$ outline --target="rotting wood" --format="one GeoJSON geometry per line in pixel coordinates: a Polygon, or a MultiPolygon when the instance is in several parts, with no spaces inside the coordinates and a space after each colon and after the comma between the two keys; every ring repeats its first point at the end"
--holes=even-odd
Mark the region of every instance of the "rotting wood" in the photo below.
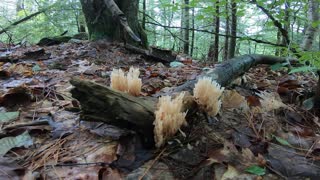
{"type": "MultiPolygon", "coordinates": [[[[214,68],[210,71],[206,72],[204,72],[197,78],[204,77],[210,77],[218,83],[223,87],[227,86],[228,85],[235,79],[247,72],[250,68],[255,66],[259,64],[266,64],[270,65],[278,63],[291,62],[297,61],[296,59],[292,58],[291,59],[280,57],[264,55],[252,54],[250,55],[245,55],[233,58],[220,64],[216,64],[214,68]]],[[[191,80],[180,86],[172,88],[171,91],[172,92],[188,91],[190,92],[192,91],[197,80],[191,80]]]]}
{"type": "MultiPolygon", "coordinates": [[[[73,78],[70,83],[75,87],[71,92],[73,97],[77,99],[81,104],[82,111],[81,114],[81,119],[88,121],[100,121],[123,128],[133,130],[142,136],[142,139],[146,147],[154,147],[153,121],[155,120],[154,114],[156,107],[157,100],[151,97],[144,98],[131,96],[125,93],[117,91],[90,81],[73,78]]],[[[271,64],[288,61],[288,59],[273,56],[255,55],[246,55],[234,58],[221,64],[217,64],[213,70],[209,72],[204,72],[200,77],[206,76],[211,78],[223,86],[227,86],[232,80],[243,74],[252,67],[258,64],[271,64]]],[[[189,81],[181,86],[173,88],[172,93],[183,91],[187,91],[192,92],[196,80],[189,81]]],[[[194,109],[194,100],[189,96],[185,96],[184,109],[194,109]]]]}
{"type": "Polygon", "coordinates": [[[155,47],[150,47],[150,50],[143,49],[126,43],[125,48],[128,50],[132,52],[142,54],[148,58],[153,59],[151,60],[156,60],[164,63],[168,63],[172,62],[176,59],[176,55],[173,54],[171,50],[160,49],[155,47]]]}
{"type": "Polygon", "coordinates": [[[71,90],[72,96],[78,100],[81,104],[81,120],[90,121],[98,121],[103,122],[123,128],[133,130],[141,135],[142,135],[144,143],[148,146],[154,144],[153,135],[153,125],[155,106],[156,101],[148,99],[148,100],[141,98],[132,96],[128,94],[94,83],[90,81],[83,80],[76,78],[71,79],[71,83],[75,88],[71,90]]]}

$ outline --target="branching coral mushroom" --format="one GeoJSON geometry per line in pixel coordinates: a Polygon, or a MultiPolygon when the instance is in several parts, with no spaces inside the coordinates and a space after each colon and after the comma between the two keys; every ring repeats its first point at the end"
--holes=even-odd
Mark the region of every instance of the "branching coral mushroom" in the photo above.
{"type": "Polygon", "coordinates": [[[176,98],[172,100],[170,96],[163,96],[159,98],[159,101],[157,105],[157,109],[155,113],[156,118],[154,122],[154,136],[156,144],[156,147],[160,147],[164,144],[166,140],[174,135],[179,129],[182,125],[187,125],[185,118],[186,114],[186,112],[181,112],[182,110],[183,103],[184,93],[180,93],[180,95],[176,97],[176,98]]]}
{"type": "Polygon", "coordinates": [[[208,113],[208,115],[212,116],[216,116],[219,111],[221,106],[221,102],[220,98],[223,92],[224,88],[220,88],[222,87],[215,81],[208,77],[204,77],[200,79],[199,79],[197,83],[196,83],[193,91],[195,100],[197,102],[201,109],[208,113]]]}
{"type": "Polygon", "coordinates": [[[124,73],[121,69],[113,69],[112,73],[111,74],[111,88],[117,90],[124,92],[126,92],[128,88],[127,78],[126,77],[124,73]]]}
{"type": "Polygon", "coordinates": [[[130,67],[130,68],[128,73],[126,77],[124,73],[120,68],[119,70],[115,69],[114,68],[111,74],[111,88],[114,89],[124,92],[128,92],[130,94],[134,96],[138,96],[139,95],[141,91],[142,83],[141,78],[140,80],[139,75],[140,73],[138,68],[136,68],[130,67]]]}
{"type": "Polygon", "coordinates": [[[140,73],[138,68],[134,68],[132,66],[129,70],[129,71],[127,75],[128,89],[129,94],[136,96],[138,96],[139,95],[141,91],[142,83],[141,78],[140,80],[139,75],[140,73]]]}

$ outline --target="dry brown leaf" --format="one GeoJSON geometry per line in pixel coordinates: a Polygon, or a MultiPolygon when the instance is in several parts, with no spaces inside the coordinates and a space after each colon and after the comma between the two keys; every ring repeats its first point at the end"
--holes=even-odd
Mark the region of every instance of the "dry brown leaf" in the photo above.
{"type": "Polygon", "coordinates": [[[223,108],[229,109],[232,108],[238,108],[244,104],[246,104],[245,98],[239,94],[236,90],[225,90],[222,96],[222,104],[223,108]]]}

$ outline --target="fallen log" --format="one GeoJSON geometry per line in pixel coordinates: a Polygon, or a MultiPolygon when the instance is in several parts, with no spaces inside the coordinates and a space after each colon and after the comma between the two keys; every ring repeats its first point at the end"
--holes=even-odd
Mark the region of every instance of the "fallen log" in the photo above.
{"type": "MultiPolygon", "coordinates": [[[[150,97],[146,98],[134,97],[129,95],[95,83],[90,81],[73,78],[70,83],[75,87],[71,92],[73,97],[77,99],[81,104],[81,119],[88,121],[99,121],[123,128],[129,129],[134,131],[141,135],[143,141],[146,147],[154,147],[153,122],[155,118],[154,114],[156,107],[156,99],[150,97]]],[[[212,71],[203,73],[200,77],[205,76],[210,77],[223,86],[227,86],[232,80],[243,74],[252,67],[258,64],[271,64],[288,61],[286,58],[280,58],[272,56],[256,55],[245,55],[230,60],[216,66],[212,71]]],[[[185,91],[192,92],[196,80],[188,82],[181,86],[174,88],[172,92],[185,91]]],[[[190,96],[188,102],[184,104],[184,109],[192,109],[194,103],[190,102],[190,96]]]]}
{"type": "Polygon", "coordinates": [[[150,59],[159,61],[164,63],[168,63],[172,62],[176,60],[176,55],[170,50],[160,49],[156,47],[150,47],[150,49],[149,50],[140,48],[126,43],[125,48],[128,50],[135,53],[143,54],[145,57],[150,59]]]}
{"type": "MultiPolygon", "coordinates": [[[[223,87],[227,86],[228,85],[234,80],[242,75],[247,72],[250,68],[255,66],[259,64],[265,64],[272,65],[272,64],[288,62],[297,61],[296,59],[292,58],[291,59],[280,57],[264,55],[253,54],[251,55],[245,55],[237,57],[216,65],[211,71],[203,72],[197,79],[201,78],[202,77],[210,77],[223,87]]],[[[197,80],[191,80],[180,86],[171,89],[172,92],[188,91],[190,92],[192,91],[197,80]]]]}

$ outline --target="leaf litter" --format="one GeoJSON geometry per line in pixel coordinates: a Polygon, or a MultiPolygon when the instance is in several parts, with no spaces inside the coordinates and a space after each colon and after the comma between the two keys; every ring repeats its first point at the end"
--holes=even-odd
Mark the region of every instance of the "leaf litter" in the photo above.
{"type": "Polygon", "coordinates": [[[139,67],[142,80],[142,96],[152,96],[161,91],[166,92],[166,88],[180,85],[187,81],[196,79],[205,66],[199,62],[190,60],[182,66],[174,67],[148,59],[139,54],[134,54],[128,51],[121,45],[101,41],[93,42],[84,41],[76,44],[68,43],[46,47],[33,46],[13,49],[0,64],[0,117],[1,121],[0,132],[1,149],[0,178],[19,179],[23,178],[32,179],[44,178],[49,179],[63,178],[82,179],[161,179],[232,179],[236,178],[253,179],[316,178],[320,177],[319,111],[313,101],[309,102],[317,80],[308,74],[293,73],[289,74],[282,70],[273,70],[264,64],[253,68],[237,81],[227,88],[222,97],[222,108],[216,118],[211,119],[200,113],[190,119],[190,126],[181,130],[166,146],[158,151],[144,149],[134,132],[101,123],[83,122],[79,116],[79,105],[71,96],[70,91],[72,87],[69,82],[70,78],[75,76],[105,85],[110,85],[110,77],[113,67],[127,72],[130,66],[139,67]]]}

